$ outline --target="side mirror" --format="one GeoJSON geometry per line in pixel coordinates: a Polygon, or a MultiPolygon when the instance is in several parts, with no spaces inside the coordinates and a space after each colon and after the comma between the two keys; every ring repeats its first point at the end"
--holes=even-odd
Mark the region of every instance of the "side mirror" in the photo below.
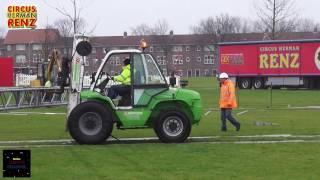
{"type": "Polygon", "coordinates": [[[82,41],[78,43],[76,47],[76,50],[79,55],[83,56],[87,56],[91,53],[92,49],[92,48],[91,44],[87,41],[82,41]]]}

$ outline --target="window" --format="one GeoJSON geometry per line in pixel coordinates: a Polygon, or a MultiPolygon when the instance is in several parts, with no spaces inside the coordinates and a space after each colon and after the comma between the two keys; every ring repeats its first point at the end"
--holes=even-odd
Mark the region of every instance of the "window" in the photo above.
{"type": "Polygon", "coordinates": [[[24,55],[17,55],[16,58],[16,63],[25,63],[26,61],[26,56],[24,55]]]}
{"type": "Polygon", "coordinates": [[[214,51],[214,46],[212,45],[208,45],[204,47],[204,51],[210,52],[214,51]]]}
{"type": "Polygon", "coordinates": [[[164,52],[164,49],[161,47],[157,47],[156,50],[158,52],[164,52]]]}
{"type": "Polygon", "coordinates": [[[11,45],[7,45],[7,51],[11,51],[12,49],[11,45]]]}
{"type": "Polygon", "coordinates": [[[190,51],[190,46],[186,46],[186,50],[187,52],[190,51]]]}
{"type": "Polygon", "coordinates": [[[38,62],[42,62],[41,55],[42,54],[33,54],[32,58],[33,62],[37,63],[38,62]]]}
{"type": "Polygon", "coordinates": [[[157,63],[160,65],[166,65],[166,56],[157,56],[157,63]]]}
{"type": "Polygon", "coordinates": [[[196,51],[201,51],[201,46],[197,46],[196,49],[196,51]]]}
{"type": "Polygon", "coordinates": [[[186,62],[190,62],[190,58],[188,57],[186,57],[186,62]]]}
{"type": "Polygon", "coordinates": [[[156,65],[155,61],[152,57],[151,55],[145,54],[134,54],[133,57],[133,65],[132,69],[136,70],[133,74],[132,79],[134,85],[139,85],[133,87],[133,105],[142,106],[147,106],[153,96],[162,92],[166,90],[166,81],[164,77],[162,75],[160,70],[156,65]],[[147,88],[150,84],[152,88],[147,88]]]}
{"type": "Polygon", "coordinates": [[[153,52],[153,46],[150,46],[149,51],[152,52],[153,52]]]}
{"type": "Polygon", "coordinates": [[[147,80],[147,84],[165,84],[166,82],[164,78],[160,74],[160,72],[153,60],[151,56],[149,55],[145,55],[146,70],[147,80]]]}
{"type": "Polygon", "coordinates": [[[214,69],[212,69],[212,76],[216,76],[216,70],[214,69]]]}
{"type": "Polygon", "coordinates": [[[67,48],[64,48],[63,50],[64,54],[67,54],[67,48]]]}
{"type": "Polygon", "coordinates": [[[96,52],[96,48],[92,48],[92,53],[95,54],[96,52]]]}
{"type": "Polygon", "coordinates": [[[120,57],[116,55],[114,55],[110,57],[109,64],[113,65],[117,65],[117,66],[121,64],[120,61],[120,57]]]}
{"type": "Polygon", "coordinates": [[[204,58],[204,64],[214,64],[214,56],[212,55],[205,55],[204,58]]]}
{"type": "Polygon", "coordinates": [[[168,69],[164,68],[162,70],[163,75],[166,76],[167,76],[167,70],[168,69]]]}
{"type": "Polygon", "coordinates": [[[197,57],[197,62],[201,62],[201,57],[197,57]]]}
{"type": "Polygon", "coordinates": [[[115,63],[117,66],[121,65],[119,57],[117,58],[116,59],[115,63]]]}
{"type": "Polygon", "coordinates": [[[198,77],[200,76],[200,69],[195,69],[195,76],[198,77]]]}
{"type": "MultiPolygon", "coordinates": [[[[122,53],[124,54],[113,54],[108,58],[106,63],[104,65],[103,63],[103,68],[102,72],[105,72],[110,74],[111,75],[118,75],[122,72],[122,68],[123,67],[119,66],[125,58],[130,57],[130,54],[126,53],[122,53]]],[[[94,63],[96,60],[96,65],[101,63],[102,62],[97,59],[93,59],[94,63]]],[[[106,78],[105,77],[104,75],[102,79],[106,78]]],[[[91,66],[93,65],[91,62],[91,66]]]]}
{"type": "Polygon", "coordinates": [[[42,45],[40,44],[33,44],[32,47],[33,50],[42,50],[42,45]]]}
{"type": "Polygon", "coordinates": [[[183,56],[181,55],[174,55],[172,56],[173,64],[183,64],[183,56]]]}
{"type": "Polygon", "coordinates": [[[187,72],[187,76],[190,77],[192,77],[192,70],[190,68],[187,72]]]}
{"type": "Polygon", "coordinates": [[[204,70],[204,75],[207,76],[211,75],[209,74],[209,70],[207,69],[204,70]]]}
{"type": "Polygon", "coordinates": [[[165,84],[166,81],[160,73],[160,71],[156,65],[154,61],[150,55],[140,54],[135,54],[134,57],[134,68],[136,72],[135,71],[134,78],[134,84],[138,85],[159,84],[165,84]]]}
{"type": "Polygon", "coordinates": [[[17,44],[16,46],[16,50],[22,50],[22,51],[26,50],[26,46],[23,44],[17,44]]]}
{"type": "Polygon", "coordinates": [[[183,50],[182,46],[173,46],[172,51],[175,52],[182,52],[183,50]]]}

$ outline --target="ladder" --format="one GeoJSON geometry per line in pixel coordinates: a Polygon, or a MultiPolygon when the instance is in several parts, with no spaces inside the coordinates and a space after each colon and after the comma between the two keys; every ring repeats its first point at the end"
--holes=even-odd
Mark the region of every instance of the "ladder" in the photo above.
{"type": "Polygon", "coordinates": [[[33,88],[25,88],[19,87],[1,88],[0,86],[0,111],[10,110],[15,109],[29,108],[54,106],[67,105],[67,99],[69,89],[66,87],[63,93],[57,93],[60,89],[60,87],[44,88],[45,87],[33,88]]]}

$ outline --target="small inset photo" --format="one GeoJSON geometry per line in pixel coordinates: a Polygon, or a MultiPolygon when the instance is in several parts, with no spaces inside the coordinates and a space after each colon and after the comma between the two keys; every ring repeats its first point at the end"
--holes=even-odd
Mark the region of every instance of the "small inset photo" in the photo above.
{"type": "Polygon", "coordinates": [[[3,177],[31,177],[31,155],[30,150],[3,150],[3,177]]]}

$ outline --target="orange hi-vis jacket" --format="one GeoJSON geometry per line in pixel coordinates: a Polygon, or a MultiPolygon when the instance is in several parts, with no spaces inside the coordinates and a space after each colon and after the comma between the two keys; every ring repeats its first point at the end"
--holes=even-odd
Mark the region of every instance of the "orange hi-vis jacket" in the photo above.
{"type": "Polygon", "coordinates": [[[219,99],[220,108],[236,108],[237,106],[235,91],[235,87],[233,82],[230,80],[228,79],[221,83],[220,94],[220,101],[219,99]]]}

